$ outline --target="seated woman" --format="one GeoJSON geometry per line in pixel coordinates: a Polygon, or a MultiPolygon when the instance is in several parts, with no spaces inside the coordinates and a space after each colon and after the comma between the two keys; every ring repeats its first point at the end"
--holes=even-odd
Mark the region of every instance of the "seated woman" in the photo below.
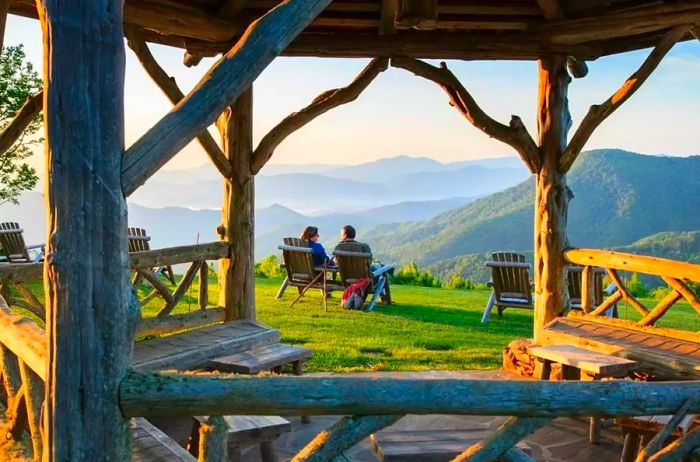
{"type": "Polygon", "coordinates": [[[315,266],[331,265],[331,260],[324,248],[318,241],[319,238],[318,227],[308,226],[302,231],[300,238],[309,242],[309,246],[312,251],[312,258],[315,266]]]}

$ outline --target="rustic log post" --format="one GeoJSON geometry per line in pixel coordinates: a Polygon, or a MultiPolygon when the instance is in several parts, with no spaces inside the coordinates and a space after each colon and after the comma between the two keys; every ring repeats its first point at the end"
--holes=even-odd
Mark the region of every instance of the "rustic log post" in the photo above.
{"type": "Polygon", "coordinates": [[[224,186],[222,210],[222,222],[218,229],[220,240],[230,243],[229,255],[219,261],[219,306],[225,307],[226,321],[237,319],[255,319],[254,268],[254,176],[251,171],[252,149],[252,86],[241,94],[233,105],[221,115],[217,123],[221,135],[224,152],[232,166],[232,175],[230,179],[224,179],[224,186]]]}
{"type": "Polygon", "coordinates": [[[206,422],[202,422],[199,427],[198,455],[197,462],[224,462],[228,461],[227,448],[228,425],[222,416],[210,416],[206,422]]]}
{"type": "Polygon", "coordinates": [[[0,52],[3,48],[4,44],[4,40],[6,21],[9,8],[12,0],[0,0],[0,52]]]}
{"type": "Polygon", "coordinates": [[[564,258],[564,251],[567,245],[566,230],[568,204],[572,195],[566,184],[566,174],[559,172],[559,159],[566,148],[568,131],[571,125],[568,107],[567,92],[570,79],[566,69],[566,56],[552,55],[539,59],[538,134],[538,144],[540,151],[541,167],[536,176],[536,192],[534,234],[535,240],[534,244],[535,310],[534,336],[537,342],[538,331],[562,312],[568,304],[568,293],[566,285],[566,264],[564,258]]]}
{"type": "Polygon", "coordinates": [[[33,461],[38,462],[42,460],[43,446],[43,434],[41,426],[41,416],[44,403],[45,388],[44,383],[38,375],[29,367],[23,362],[19,362],[22,383],[26,386],[26,397],[25,395],[27,417],[32,445],[33,461]]]}
{"type": "Polygon", "coordinates": [[[119,407],[118,387],[127,372],[138,310],[129,282],[126,224],[127,211],[121,181],[121,167],[124,150],[124,110],[123,106],[124,56],[122,0],[39,0],[37,4],[44,37],[44,79],[47,181],[47,255],[44,271],[47,316],[48,356],[45,413],[45,461],[130,461],[130,428],[119,407]]]}

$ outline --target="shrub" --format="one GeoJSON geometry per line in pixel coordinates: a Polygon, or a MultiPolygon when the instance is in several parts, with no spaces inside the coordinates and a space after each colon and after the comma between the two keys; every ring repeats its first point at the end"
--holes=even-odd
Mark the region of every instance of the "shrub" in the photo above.
{"type": "Polygon", "coordinates": [[[646,297],[650,294],[648,290],[640,280],[637,274],[638,273],[634,273],[631,278],[627,281],[626,286],[629,292],[636,297],[646,297]]]}
{"type": "Polygon", "coordinates": [[[469,290],[474,289],[475,286],[472,280],[468,278],[466,279],[462,278],[460,274],[455,273],[448,281],[443,284],[443,287],[449,289],[464,289],[469,290]]]}
{"type": "Polygon", "coordinates": [[[270,255],[255,265],[255,276],[261,278],[267,278],[280,279],[284,277],[285,273],[282,268],[278,260],[276,255],[270,255]]]}
{"type": "Polygon", "coordinates": [[[442,285],[439,279],[436,278],[427,270],[420,271],[415,262],[411,262],[411,263],[403,267],[391,277],[391,283],[401,285],[409,285],[427,287],[441,287],[442,285]]]}

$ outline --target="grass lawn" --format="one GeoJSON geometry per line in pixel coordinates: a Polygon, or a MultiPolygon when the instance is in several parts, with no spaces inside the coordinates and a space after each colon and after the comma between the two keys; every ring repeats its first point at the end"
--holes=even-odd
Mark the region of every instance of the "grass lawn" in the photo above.
{"type": "MultiPolygon", "coordinates": [[[[280,302],[274,299],[281,280],[257,279],[256,284],[257,317],[260,321],[280,330],[283,342],[314,348],[315,355],[306,365],[307,371],[332,371],[337,372],[395,370],[454,370],[495,369],[501,366],[501,351],[512,339],[532,337],[532,310],[508,309],[500,319],[494,314],[486,326],[479,324],[489,292],[476,290],[456,290],[403,286],[392,286],[393,306],[378,305],[374,312],[347,311],[338,306],[340,293],[335,292],[329,302],[329,312],[324,312],[320,291],[311,291],[293,307],[288,306],[297,294],[291,287],[280,302]]],[[[700,318],[688,304],[681,302],[676,305],[658,322],[658,326],[694,331],[700,330],[700,318]]],[[[196,282],[173,312],[178,313],[198,309],[196,282]]],[[[143,308],[144,316],[153,316],[162,306],[162,300],[156,298],[143,308]]],[[[621,318],[640,319],[633,308],[622,302],[618,306],[621,318]]],[[[215,303],[218,297],[216,278],[210,277],[210,302],[215,303]]],[[[140,289],[140,297],[144,296],[151,287],[145,286],[140,289]]],[[[655,301],[642,299],[642,303],[653,308],[655,301]]],[[[41,289],[38,283],[32,288],[41,289]]]]}

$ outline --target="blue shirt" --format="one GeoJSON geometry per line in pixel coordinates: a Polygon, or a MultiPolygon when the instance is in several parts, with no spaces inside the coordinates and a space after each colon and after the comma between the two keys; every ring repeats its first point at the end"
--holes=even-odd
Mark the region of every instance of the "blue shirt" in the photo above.
{"type": "Polygon", "coordinates": [[[330,260],[324,248],[320,243],[316,242],[309,241],[309,246],[312,250],[312,254],[313,264],[316,266],[323,266],[323,264],[329,262],[330,260]]]}

